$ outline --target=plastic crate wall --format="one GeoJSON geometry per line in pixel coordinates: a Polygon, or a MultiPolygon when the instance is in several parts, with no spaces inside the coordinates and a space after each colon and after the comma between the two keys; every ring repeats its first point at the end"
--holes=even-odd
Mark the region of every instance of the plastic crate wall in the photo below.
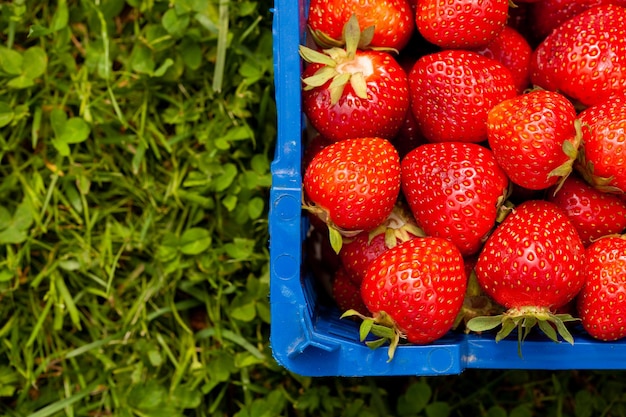
{"type": "Polygon", "coordinates": [[[273,12],[273,24],[275,87],[278,118],[278,134],[272,170],[273,182],[270,193],[269,229],[270,233],[270,260],[271,348],[278,363],[294,373],[309,376],[370,376],[459,374],[467,368],[515,369],[626,369],[626,341],[609,343],[595,341],[578,329],[573,329],[575,344],[555,343],[540,335],[527,338],[522,347],[523,356],[519,356],[515,336],[496,343],[493,333],[479,335],[450,332],[447,336],[432,344],[423,346],[405,345],[398,347],[393,361],[387,363],[387,347],[372,350],[358,340],[358,324],[350,320],[339,320],[339,310],[320,304],[310,272],[304,269],[302,245],[308,224],[302,216],[301,205],[302,186],[301,177],[302,134],[304,129],[304,121],[301,108],[301,73],[302,65],[298,52],[299,45],[304,41],[306,5],[303,0],[275,0],[273,12]]]}

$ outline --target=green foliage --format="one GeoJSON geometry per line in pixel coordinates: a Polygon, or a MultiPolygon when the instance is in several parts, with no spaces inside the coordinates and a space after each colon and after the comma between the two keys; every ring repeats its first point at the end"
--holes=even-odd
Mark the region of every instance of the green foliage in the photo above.
{"type": "MultiPolygon", "coordinates": [[[[0,228],[0,410],[2,415],[83,415],[158,416],[230,414],[241,406],[256,408],[257,391],[270,392],[253,378],[261,371],[276,368],[268,348],[267,193],[272,180],[269,169],[275,135],[275,108],[272,95],[272,48],[270,4],[251,2],[64,0],[53,2],[18,1],[0,4],[0,228]]],[[[285,396],[274,394],[264,401],[284,408],[285,396]]]]}
{"type": "Polygon", "coordinates": [[[262,1],[140,0],[60,0],[53,2],[17,0],[0,3],[0,415],[12,417],[85,416],[153,417],[200,416],[270,417],[274,416],[407,417],[481,416],[500,417],[551,416],[555,417],[626,416],[626,383],[617,372],[468,371],[460,376],[424,378],[306,378],[291,374],[275,364],[269,346],[267,196],[271,182],[270,167],[276,131],[272,65],[271,3],[262,1]]]}

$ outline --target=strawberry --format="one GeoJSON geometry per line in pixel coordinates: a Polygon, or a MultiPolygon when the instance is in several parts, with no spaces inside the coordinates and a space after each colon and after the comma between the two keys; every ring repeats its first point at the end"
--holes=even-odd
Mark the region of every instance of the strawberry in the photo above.
{"type": "Polygon", "coordinates": [[[561,94],[542,90],[538,90],[501,102],[489,111],[487,122],[489,144],[499,164],[507,174],[512,182],[532,190],[544,189],[553,185],[571,172],[581,137],[580,129],[576,123],[576,112],[571,102],[561,94]]]}
{"type": "Polygon", "coordinates": [[[402,242],[424,235],[423,231],[415,224],[415,221],[409,211],[402,204],[397,204],[390,215],[382,225],[370,231],[364,231],[353,237],[344,241],[339,254],[342,264],[359,286],[366,273],[370,263],[384,252],[402,242]]]}
{"type": "Polygon", "coordinates": [[[557,341],[557,333],[571,344],[573,339],[563,323],[574,319],[570,316],[557,315],[552,312],[574,299],[584,283],[582,269],[584,247],[575,228],[561,209],[553,203],[541,200],[531,200],[518,205],[496,229],[488,239],[479,255],[476,267],[477,280],[486,293],[508,310],[502,315],[489,317],[479,317],[471,320],[466,324],[471,331],[483,331],[503,325],[496,337],[497,342],[506,336],[517,327],[520,344],[534,325],[538,324],[540,329],[553,340],[557,341]],[[551,325],[556,325],[556,332],[551,325]]]}
{"type": "Polygon", "coordinates": [[[341,245],[341,236],[336,231],[354,235],[363,230],[371,230],[382,224],[392,211],[400,192],[400,160],[397,152],[389,141],[381,138],[354,138],[337,142],[325,147],[313,157],[304,174],[303,185],[305,196],[305,208],[319,217],[329,225],[334,249],[338,252],[341,245]]]}
{"type": "Polygon", "coordinates": [[[514,81],[510,71],[498,62],[471,51],[448,50],[429,54],[418,59],[409,73],[411,108],[426,139],[431,142],[457,141],[462,142],[480,142],[485,140],[487,136],[486,120],[488,111],[495,105],[504,100],[516,96],[514,81]]]}
{"type": "Polygon", "coordinates": [[[508,178],[499,166],[490,150],[478,144],[457,142],[446,142],[421,145],[410,152],[401,162],[401,180],[402,190],[417,223],[427,235],[448,239],[456,245],[464,256],[471,255],[479,251],[487,235],[495,224],[499,208],[506,198],[508,187],[508,178]]]}
{"type": "Polygon", "coordinates": [[[623,7],[626,6],[626,0],[541,0],[532,5],[530,9],[530,18],[534,35],[538,39],[543,39],[561,24],[590,8],[596,6],[610,4],[618,5],[623,7]]]}
{"type": "Polygon", "coordinates": [[[593,337],[600,340],[609,341],[616,340],[626,337],[626,235],[616,236],[601,238],[586,249],[585,255],[584,276],[585,282],[577,300],[577,306],[583,328],[593,337]]]}
{"type": "Polygon", "coordinates": [[[531,83],[548,90],[558,91],[585,106],[589,106],[605,100],[614,93],[626,90],[626,8],[613,5],[605,5],[593,7],[575,16],[558,27],[548,36],[541,43],[535,50],[531,59],[531,83]]]}
{"type": "Polygon", "coordinates": [[[355,281],[350,272],[343,267],[341,267],[335,272],[332,284],[332,295],[338,307],[342,311],[354,310],[362,314],[368,314],[369,312],[362,299],[360,291],[360,287],[355,281]]]}
{"type": "Polygon", "coordinates": [[[579,118],[584,127],[583,129],[582,150],[577,168],[589,183],[604,191],[620,193],[626,192],[626,94],[618,94],[594,106],[588,108],[580,113],[579,118]]]}
{"type": "Polygon", "coordinates": [[[379,233],[371,236],[371,232],[363,231],[354,237],[343,243],[339,254],[343,267],[350,272],[350,276],[356,285],[361,283],[370,263],[380,255],[391,247],[387,244],[384,233],[379,233]]]}
{"type": "Polygon", "coordinates": [[[360,30],[355,19],[351,19],[346,30],[346,48],[333,47],[319,52],[304,46],[300,46],[300,53],[303,59],[310,64],[303,70],[303,111],[311,124],[321,135],[333,141],[357,137],[380,137],[389,139],[394,137],[402,125],[409,107],[409,98],[407,74],[393,56],[387,52],[359,49],[360,30]]]}
{"type": "MultiPolygon", "coordinates": [[[[450,330],[461,308],[466,287],[466,279],[462,256],[456,247],[447,240],[433,237],[424,237],[403,242],[385,252],[370,264],[368,271],[361,285],[361,295],[366,306],[373,314],[372,318],[362,317],[361,337],[365,336],[370,331],[381,338],[369,343],[372,348],[390,341],[389,356],[390,361],[401,337],[414,344],[427,344],[440,338],[450,330]]],[[[356,312],[348,312],[343,316],[353,316],[356,312]]]]}
{"type": "Polygon", "coordinates": [[[626,230],[626,203],[616,196],[598,190],[579,178],[570,176],[563,184],[558,192],[548,194],[547,200],[562,208],[575,226],[584,245],[588,246],[594,241],[606,235],[620,233],[626,230]]]}
{"type": "Polygon", "coordinates": [[[482,48],[476,50],[476,52],[482,55],[496,60],[505,66],[512,74],[517,93],[522,94],[527,87],[528,89],[530,82],[530,60],[532,53],[532,49],[527,40],[517,31],[511,27],[506,26],[491,42],[482,48]]]}
{"type": "Polygon", "coordinates": [[[414,14],[409,0],[309,0],[308,25],[316,41],[323,46],[335,46],[342,45],[345,41],[343,31],[345,25],[354,14],[361,28],[373,27],[372,38],[368,46],[392,48],[398,51],[403,49],[411,38],[414,28],[414,14]]]}
{"type": "Polygon", "coordinates": [[[457,49],[483,47],[493,40],[506,24],[509,0],[484,0],[480,1],[474,0],[421,0],[417,2],[416,17],[416,25],[418,30],[426,40],[444,49],[457,49]]]}

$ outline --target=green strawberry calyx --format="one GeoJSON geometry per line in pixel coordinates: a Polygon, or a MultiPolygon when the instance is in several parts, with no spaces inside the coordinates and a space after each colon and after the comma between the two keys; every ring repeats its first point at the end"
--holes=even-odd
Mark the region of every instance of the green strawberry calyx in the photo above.
{"type": "MultiPolygon", "coordinates": [[[[385,234],[385,243],[388,248],[392,248],[398,244],[407,241],[413,237],[425,237],[424,231],[416,224],[414,219],[407,209],[399,203],[394,206],[392,211],[386,220],[382,224],[368,232],[369,243],[375,237],[380,234],[385,234]]],[[[305,196],[303,200],[302,208],[322,220],[328,226],[330,244],[335,253],[339,253],[344,243],[349,241],[363,231],[362,229],[352,230],[348,230],[336,225],[332,220],[328,210],[320,206],[305,201],[305,196]]]]}
{"type": "Polygon", "coordinates": [[[344,27],[342,33],[342,39],[335,39],[324,32],[320,30],[312,30],[309,26],[309,32],[310,32],[314,42],[321,47],[326,49],[347,47],[348,45],[356,40],[360,49],[363,49],[368,47],[374,36],[375,30],[375,26],[369,26],[361,31],[357,16],[353,13],[351,17],[344,27]]]}
{"type": "MultiPolygon", "coordinates": [[[[583,144],[577,158],[575,166],[576,171],[585,179],[585,181],[597,189],[603,192],[615,194],[621,194],[626,193],[626,190],[623,190],[611,184],[613,183],[614,177],[604,177],[594,174],[594,163],[586,159],[584,143],[583,144]]],[[[589,128],[589,125],[585,124],[583,128],[589,128]]]]}
{"type": "Polygon", "coordinates": [[[582,177],[591,185],[595,188],[603,192],[615,194],[622,194],[626,192],[618,187],[611,185],[615,177],[603,177],[594,174],[594,165],[591,161],[587,161],[583,154],[578,159],[577,170],[582,177]]]}
{"type": "Polygon", "coordinates": [[[339,253],[343,245],[344,238],[351,238],[357,235],[363,231],[362,229],[354,230],[348,230],[336,225],[332,220],[328,210],[320,206],[308,202],[304,202],[301,208],[316,216],[327,225],[329,233],[330,244],[335,253],[339,253]]]}
{"type": "Polygon", "coordinates": [[[548,175],[548,177],[556,176],[560,177],[554,192],[556,194],[560,189],[567,178],[573,170],[574,164],[579,158],[579,149],[582,141],[583,135],[581,121],[577,118],[574,123],[575,133],[574,137],[570,140],[564,140],[562,147],[563,152],[568,158],[564,163],[551,171],[548,175]]]}
{"type": "Polygon", "coordinates": [[[357,50],[366,48],[373,36],[374,30],[373,25],[361,31],[357,17],[353,14],[343,29],[343,36],[345,43],[345,47],[335,45],[319,51],[301,45],[299,51],[300,55],[306,62],[311,63],[322,64],[321,68],[312,75],[303,79],[304,89],[309,90],[323,86],[330,81],[329,89],[332,105],[336,104],[342,96],[346,85],[350,84],[356,95],[362,99],[367,99],[367,87],[366,78],[375,72],[370,59],[357,54],[357,50]]]}
{"type": "Polygon", "coordinates": [[[387,248],[393,248],[399,243],[405,242],[414,237],[422,237],[426,236],[425,232],[417,225],[414,218],[403,204],[397,203],[388,217],[383,224],[371,230],[368,235],[369,242],[377,236],[384,233],[385,237],[385,244],[387,248]]]}
{"type": "Polygon", "coordinates": [[[371,317],[366,316],[355,310],[351,309],[342,314],[340,318],[353,317],[359,317],[362,321],[359,330],[360,341],[365,343],[370,349],[376,349],[389,342],[388,355],[388,362],[392,361],[396,350],[401,340],[406,338],[405,334],[399,329],[394,321],[388,314],[383,311],[378,312],[371,317]],[[370,334],[378,338],[365,341],[370,334]]]}
{"type": "Polygon", "coordinates": [[[341,48],[346,47],[348,43],[356,39],[358,40],[358,48],[363,49],[378,50],[399,53],[399,51],[393,48],[378,46],[372,46],[371,43],[375,34],[375,26],[373,25],[367,27],[361,31],[358,22],[357,14],[353,13],[343,29],[341,38],[337,39],[332,37],[322,30],[317,29],[313,30],[309,25],[308,29],[315,44],[325,49],[335,48],[333,47],[341,48]],[[358,28],[360,33],[358,38],[355,38],[354,34],[358,28]]]}
{"type": "Polygon", "coordinates": [[[555,342],[559,342],[559,336],[564,340],[573,345],[574,343],[573,337],[565,325],[566,322],[578,321],[579,319],[567,314],[558,314],[552,313],[548,307],[528,306],[511,308],[501,315],[475,317],[467,322],[467,327],[470,331],[477,332],[489,331],[501,325],[501,328],[496,335],[496,343],[507,337],[513,330],[517,329],[518,333],[518,354],[521,358],[521,345],[532,329],[536,326],[550,339],[555,342]]]}

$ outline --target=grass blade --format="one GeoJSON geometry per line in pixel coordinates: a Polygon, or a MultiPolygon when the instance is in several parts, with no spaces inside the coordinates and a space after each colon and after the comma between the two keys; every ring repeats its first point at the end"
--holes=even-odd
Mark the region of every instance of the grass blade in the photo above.
{"type": "Polygon", "coordinates": [[[86,388],[78,392],[70,397],[57,401],[41,409],[36,412],[31,414],[29,417],[46,417],[51,416],[60,411],[76,403],[89,395],[104,381],[104,377],[99,379],[91,384],[86,388]]]}
{"type": "Polygon", "coordinates": [[[229,0],[224,0],[220,2],[219,9],[218,39],[217,42],[217,56],[214,71],[214,75],[212,87],[214,91],[221,93],[224,76],[226,57],[226,53],[228,46],[229,18],[229,0]]]}

